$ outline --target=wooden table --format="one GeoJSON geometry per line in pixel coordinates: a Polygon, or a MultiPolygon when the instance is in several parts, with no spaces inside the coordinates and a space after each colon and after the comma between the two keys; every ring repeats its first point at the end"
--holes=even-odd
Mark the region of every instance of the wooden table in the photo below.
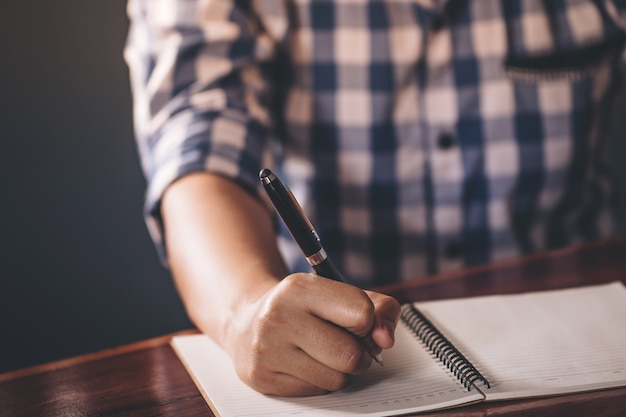
{"type": "MultiPolygon", "coordinates": [[[[168,343],[172,335],[162,337],[118,348],[0,375],[0,415],[4,417],[23,416],[212,416],[211,412],[168,343]]],[[[380,290],[402,300],[420,300],[562,288],[620,280],[626,283],[626,236],[586,245],[574,247],[384,287],[380,290]]],[[[447,416],[523,416],[626,416],[626,388],[608,390],[538,399],[481,404],[440,412],[420,415],[447,416]]]]}

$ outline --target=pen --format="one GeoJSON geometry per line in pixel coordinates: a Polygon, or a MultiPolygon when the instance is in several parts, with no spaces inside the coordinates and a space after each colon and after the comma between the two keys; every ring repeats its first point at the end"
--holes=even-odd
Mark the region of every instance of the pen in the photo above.
{"type": "MultiPolygon", "coordinates": [[[[310,265],[317,275],[342,282],[347,282],[329,258],[321,243],[320,238],[291,191],[271,170],[264,168],[259,173],[260,180],[269,198],[310,265]]],[[[382,367],[382,355],[371,355],[382,367]]]]}

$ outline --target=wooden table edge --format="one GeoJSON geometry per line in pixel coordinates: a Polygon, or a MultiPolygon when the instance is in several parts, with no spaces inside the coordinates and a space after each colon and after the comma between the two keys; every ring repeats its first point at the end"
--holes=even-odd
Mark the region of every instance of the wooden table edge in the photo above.
{"type": "MultiPolygon", "coordinates": [[[[0,383],[23,377],[60,369],[71,366],[126,353],[157,347],[169,343],[174,336],[199,333],[198,329],[187,329],[165,335],[141,341],[82,355],[16,370],[0,374],[0,383]]],[[[544,251],[532,254],[465,268],[435,275],[438,281],[443,281],[490,269],[506,268],[547,258],[560,256],[581,251],[592,250],[622,242],[626,242],[626,235],[622,234],[597,241],[570,245],[562,248],[544,251]]],[[[376,288],[382,292],[406,283],[407,282],[386,285],[376,288]]],[[[428,277],[423,277],[428,283],[428,277]]]]}
{"type": "Polygon", "coordinates": [[[184,330],[140,341],[81,355],[16,370],[0,374],[0,383],[6,382],[11,380],[33,375],[52,371],[109,357],[156,347],[170,343],[171,339],[175,336],[200,333],[197,329],[187,329],[184,330]]]}
{"type": "MultiPolygon", "coordinates": [[[[569,255],[575,253],[595,250],[604,247],[626,242],[626,234],[617,234],[610,237],[590,242],[582,242],[562,247],[514,257],[461,268],[422,277],[421,278],[425,284],[436,278],[438,282],[456,279],[473,274],[495,269],[503,269],[513,267],[524,264],[528,264],[545,259],[569,255]]],[[[405,285],[412,280],[409,280],[380,286],[374,289],[384,293],[405,285]]]]}

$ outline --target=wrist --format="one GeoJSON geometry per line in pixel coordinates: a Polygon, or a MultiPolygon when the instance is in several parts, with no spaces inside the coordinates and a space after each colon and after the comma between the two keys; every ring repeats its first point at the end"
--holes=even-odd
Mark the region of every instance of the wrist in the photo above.
{"type": "Polygon", "coordinates": [[[273,276],[256,273],[252,275],[247,274],[247,279],[238,279],[235,273],[223,278],[233,282],[248,282],[246,286],[225,286],[218,288],[211,287],[195,293],[193,297],[186,296],[185,303],[190,319],[201,331],[209,336],[228,351],[227,346],[231,345],[230,340],[237,340],[237,335],[241,333],[258,309],[259,305],[268,293],[281,280],[273,276]],[[255,279],[250,280],[251,275],[255,279]]]}

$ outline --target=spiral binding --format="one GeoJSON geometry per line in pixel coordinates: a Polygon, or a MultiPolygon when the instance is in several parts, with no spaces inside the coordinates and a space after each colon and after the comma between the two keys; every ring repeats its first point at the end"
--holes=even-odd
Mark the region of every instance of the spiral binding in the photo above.
{"type": "Polygon", "coordinates": [[[478,381],[482,381],[490,389],[490,383],[453,344],[416,308],[411,304],[405,304],[402,308],[402,318],[409,327],[424,344],[452,373],[468,391],[471,391],[471,386],[478,381]]]}

